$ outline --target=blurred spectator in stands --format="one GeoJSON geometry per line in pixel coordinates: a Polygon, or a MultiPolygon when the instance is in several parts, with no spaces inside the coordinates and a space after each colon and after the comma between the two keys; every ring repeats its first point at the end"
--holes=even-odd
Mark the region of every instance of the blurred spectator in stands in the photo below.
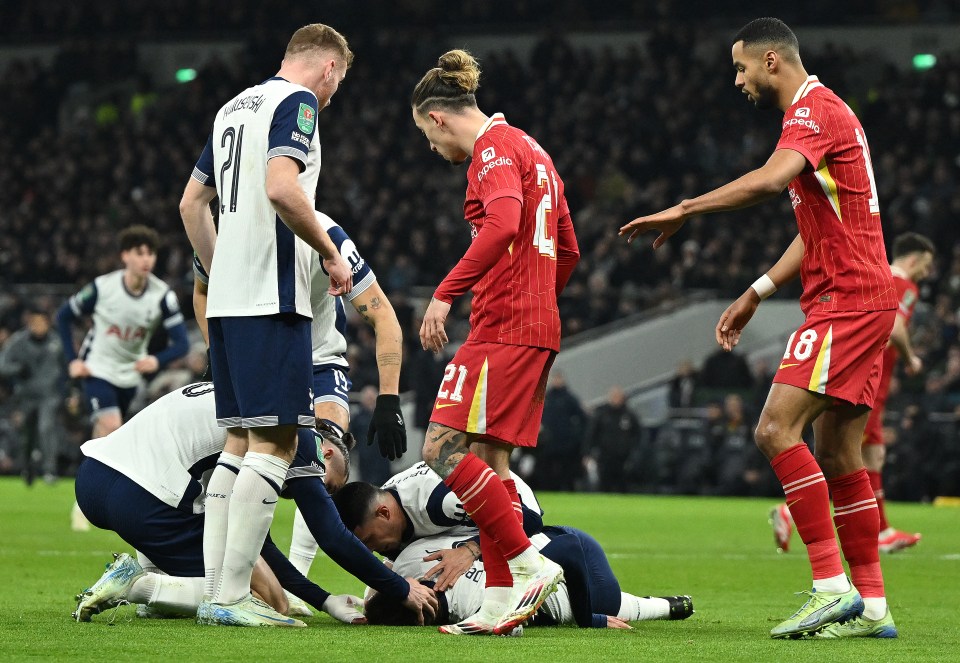
{"type": "Polygon", "coordinates": [[[698,376],[693,364],[690,359],[685,358],[679,363],[675,374],[670,383],[669,396],[669,406],[672,408],[688,408],[693,407],[695,391],[697,384],[698,376]]]}
{"type": "Polygon", "coordinates": [[[590,422],[584,442],[584,455],[596,461],[600,490],[608,492],[626,492],[630,490],[633,482],[632,473],[636,456],[640,449],[642,431],[639,419],[627,406],[625,392],[619,385],[610,388],[606,402],[596,409],[590,422]]]}
{"type": "Polygon", "coordinates": [[[35,476],[41,474],[48,483],[56,480],[58,453],[62,445],[57,418],[64,395],[64,384],[61,343],[56,333],[52,332],[49,312],[39,309],[31,309],[25,313],[25,327],[12,335],[0,351],[0,376],[12,381],[14,388],[14,421],[18,422],[23,445],[22,450],[24,476],[28,485],[32,483],[35,476]]]}
{"type": "Polygon", "coordinates": [[[368,430],[376,404],[378,389],[372,385],[367,385],[360,390],[359,404],[354,410],[350,420],[350,431],[358,441],[352,452],[351,459],[351,481],[365,481],[380,487],[391,475],[390,461],[380,454],[378,446],[369,445],[365,442],[368,430]]]}
{"type": "Polygon", "coordinates": [[[572,491],[582,472],[581,451],[588,420],[579,400],[569,389],[562,372],[554,368],[550,375],[545,400],[540,438],[534,453],[537,469],[531,476],[531,485],[534,489],[572,491]]]}

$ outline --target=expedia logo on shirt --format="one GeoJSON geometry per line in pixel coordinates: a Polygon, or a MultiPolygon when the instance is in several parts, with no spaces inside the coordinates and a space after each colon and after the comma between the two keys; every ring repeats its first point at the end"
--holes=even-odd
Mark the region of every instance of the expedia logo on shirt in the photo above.
{"type": "Polygon", "coordinates": [[[488,163],[478,172],[478,182],[481,181],[490,170],[496,167],[505,165],[512,166],[513,162],[509,157],[501,156],[488,163]]]}
{"type": "Polygon", "coordinates": [[[807,119],[802,119],[795,117],[788,120],[783,123],[783,130],[793,125],[798,125],[806,127],[812,130],[814,133],[819,134],[821,129],[813,120],[807,119]]]}

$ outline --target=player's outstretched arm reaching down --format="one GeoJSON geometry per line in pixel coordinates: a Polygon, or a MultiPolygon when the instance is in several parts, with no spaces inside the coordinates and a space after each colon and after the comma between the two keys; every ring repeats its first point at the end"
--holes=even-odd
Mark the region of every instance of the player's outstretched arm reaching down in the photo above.
{"type": "Polygon", "coordinates": [[[754,205],[779,195],[795,177],[801,173],[807,165],[806,159],[801,153],[791,149],[783,148],[775,151],[764,165],[717,189],[692,199],[684,200],[672,207],[655,214],[637,218],[620,228],[619,236],[627,235],[628,242],[632,242],[639,234],[653,230],[661,232],[652,244],[656,250],[680,229],[688,218],[703,214],[730,211],[754,205]]]}
{"type": "Polygon", "coordinates": [[[738,343],[743,329],[753,316],[761,301],[768,297],[781,287],[799,276],[804,250],[802,237],[798,234],[788,248],[774,266],[753,284],[736,300],[721,315],[715,330],[716,340],[725,351],[731,351],[738,343]]]}
{"type": "Polygon", "coordinates": [[[399,382],[402,359],[402,329],[393,308],[378,282],[374,281],[366,290],[351,301],[357,311],[374,329],[376,341],[376,355],[379,377],[379,393],[367,436],[368,445],[377,442],[382,455],[392,460],[401,456],[407,449],[406,431],[399,400],[399,382]]]}

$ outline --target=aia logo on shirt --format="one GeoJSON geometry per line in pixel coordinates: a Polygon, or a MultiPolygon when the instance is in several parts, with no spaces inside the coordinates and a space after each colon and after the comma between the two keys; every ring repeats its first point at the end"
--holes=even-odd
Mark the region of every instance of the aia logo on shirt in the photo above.
{"type": "Polygon", "coordinates": [[[109,326],[106,332],[106,336],[116,336],[119,340],[126,341],[136,341],[141,340],[146,337],[147,331],[144,327],[126,327],[122,328],[119,326],[114,324],[109,326]]]}
{"type": "Polygon", "coordinates": [[[488,147],[482,151],[481,156],[482,160],[484,163],[488,162],[496,156],[494,147],[488,147]]]}
{"type": "Polygon", "coordinates": [[[796,109],[795,116],[801,118],[805,118],[809,117],[810,113],[810,109],[807,107],[801,107],[796,109]]]}

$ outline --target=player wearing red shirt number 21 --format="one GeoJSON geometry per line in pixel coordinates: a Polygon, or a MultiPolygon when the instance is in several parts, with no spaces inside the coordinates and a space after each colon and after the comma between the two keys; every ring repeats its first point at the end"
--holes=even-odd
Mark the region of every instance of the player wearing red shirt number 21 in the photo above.
{"type": "Polygon", "coordinates": [[[661,231],[653,245],[658,248],[692,216],[738,209],[772,198],[788,188],[800,232],[777,263],[723,313],[715,329],[716,340],[726,351],[735,346],[760,302],[785,283],[801,275],[804,324],[791,335],[755,432],[756,444],[769,460],[783,487],[789,508],[807,551],[813,574],[813,588],[806,603],[792,616],[772,629],[771,637],[896,637],[897,630],[886,604],[878,550],[879,518],[876,500],[861,455],[861,437],[879,385],[883,354],[896,317],[897,299],[883,243],[878,202],[867,141],[859,120],[838,96],[803,69],[796,35],[781,20],[761,17],[744,26],[733,40],[732,53],[736,85],[758,109],[776,108],[784,113],[780,142],[766,164],[717,189],[653,215],[637,218],[619,230],[631,239],[648,229],[661,231]],[[803,429],[813,424],[816,459],[801,439],[803,429]],[[850,568],[850,581],[844,573],[840,549],[850,568]]]}
{"type": "Polygon", "coordinates": [[[533,138],[507,123],[502,113],[488,116],[478,109],[475,96],[480,74],[476,60],[462,49],[446,52],[415,87],[411,101],[413,119],[436,153],[455,165],[470,160],[464,213],[474,239],[469,249],[436,290],[424,316],[420,334],[423,349],[439,352],[448,340],[444,326],[453,300],[472,288],[470,335],[446,368],[424,441],[423,459],[456,495],[480,530],[480,546],[487,576],[481,611],[456,624],[439,627],[442,632],[456,634],[512,634],[556,588],[563,571],[534,548],[522,530],[520,500],[509,472],[509,458],[513,446],[535,446],[540,423],[547,376],[560,344],[560,324],[557,300],[578,260],[579,252],[561,181],[548,154],[533,138]]]}

